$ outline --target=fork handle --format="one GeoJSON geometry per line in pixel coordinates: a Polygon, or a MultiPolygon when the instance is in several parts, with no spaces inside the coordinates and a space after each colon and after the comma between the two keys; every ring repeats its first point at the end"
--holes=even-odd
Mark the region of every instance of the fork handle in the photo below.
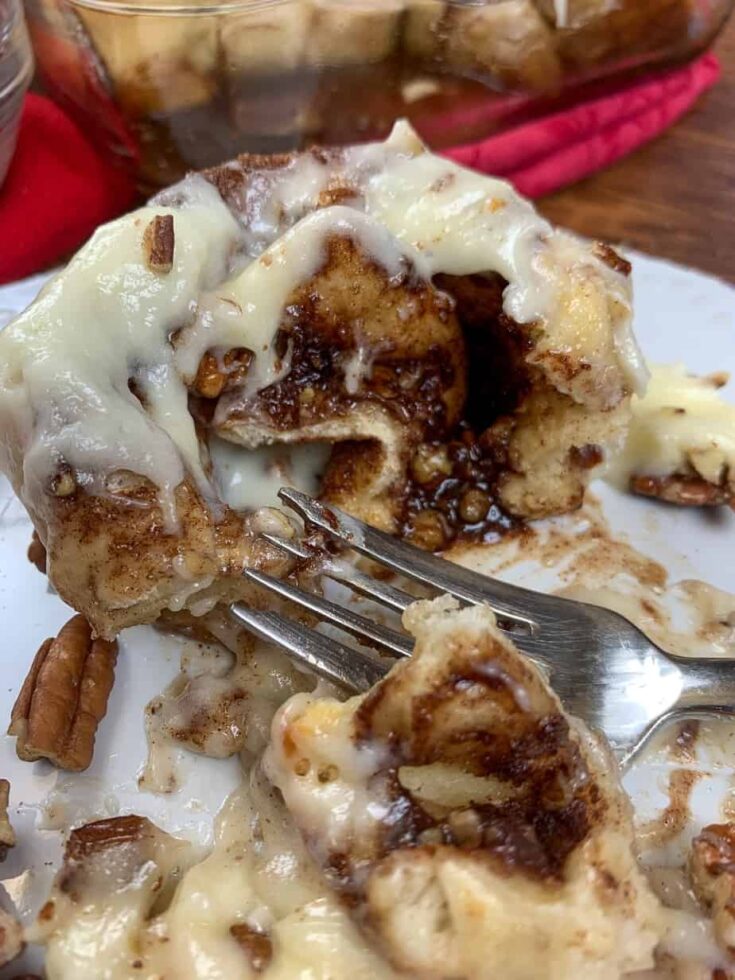
{"type": "Polygon", "coordinates": [[[735,713],[735,661],[716,658],[697,658],[677,657],[673,658],[681,671],[682,687],[674,711],[695,712],[699,710],[715,711],[725,713],[735,713]]]}

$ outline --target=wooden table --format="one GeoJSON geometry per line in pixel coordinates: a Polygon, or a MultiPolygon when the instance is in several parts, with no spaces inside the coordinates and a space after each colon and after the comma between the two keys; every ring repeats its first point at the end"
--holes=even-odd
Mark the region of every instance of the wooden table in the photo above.
{"type": "Polygon", "coordinates": [[[609,169],[540,202],[541,209],[551,220],[590,236],[602,237],[702,269],[735,283],[735,18],[731,20],[716,46],[722,62],[723,78],[686,117],[659,139],[609,169]]]}

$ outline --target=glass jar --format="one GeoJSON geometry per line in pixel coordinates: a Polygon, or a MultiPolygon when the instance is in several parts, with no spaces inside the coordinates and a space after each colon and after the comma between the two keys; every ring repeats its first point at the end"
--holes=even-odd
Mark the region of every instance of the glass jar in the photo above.
{"type": "Polygon", "coordinates": [[[40,71],[47,89],[135,173],[143,191],[175,181],[188,169],[217,164],[241,152],[276,153],[316,142],[337,143],[383,138],[397,117],[407,117],[432,146],[439,148],[478,138],[555,106],[602,79],[689,60],[706,47],[724,23],[735,0],[255,0],[187,4],[142,0],[26,0],[28,20],[40,71]]]}
{"type": "Polygon", "coordinates": [[[26,29],[20,0],[0,0],[0,186],[5,178],[15,147],[23,100],[33,74],[33,61],[30,43],[26,29]]]}

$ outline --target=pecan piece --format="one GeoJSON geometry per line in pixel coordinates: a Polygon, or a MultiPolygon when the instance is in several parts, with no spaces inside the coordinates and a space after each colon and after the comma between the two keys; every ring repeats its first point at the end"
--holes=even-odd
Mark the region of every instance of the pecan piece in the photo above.
{"type": "Polygon", "coordinates": [[[231,390],[243,381],[253,356],[251,351],[246,348],[233,348],[225,353],[223,359],[219,360],[214,352],[210,351],[205,352],[199,364],[196,376],[193,383],[193,392],[206,399],[217,398],[224,391],[231,390]]]}
{"type": "Polygon", "coordinates": [[[37,915],[36,928],[43,937],[53,936],[63,942],[77,928],[79,912],[84,916],[90,936],[109,932],[110,913],[113,909],[115,922],[125,923],[121,931],[110,935],[108,954],[125,956],[135,951],[137,943],[136,935],[150,918],[167,907],[183,874],[200,855],[191,843],[168,835],[145,817],[130,814],[96,821],[76,828],[69,835],[62,862],[49,897],[37,915]]]}
{"type": "Polygon", "coordinates": [[[673,474],[665,477],[631,476],[630,487],[632,492],[682,506],[716,506],[730,502],[731,494],[727,487],[716,485],[698,477],[680,476],[673,474]]]}
{"type": "Polygon", "coordinates": [[[8,814],[8,807],[10,784],[7,779],[0,779],[0,861],[4,860],[8,848],[13,847],[16,842],[16,836],[9,819],[8,814]]]}
{"type": "Polygon", "coordinates": [[[37,533],[34,529],[27,553],[28,560],[41,572],[45,574],[47,569],[47,556],[45,547],[41,541],[37,533]]]}
{"type": "Polygon", "coordinates": [[[174,228],[174,220],[172,215],[156,215],[146,227],[143,238],[143,246],[146,263],[150,270],[157,273],[166,274],[172,270],[175,243],[174,228]]]}
{"type": "Polygon", "coordinates": [[[84,617],[76,615],[64,626],[56,638],[47,639],[39,649],[13,708],[8,733],[17,737],[16,751],[19,758],[30,762],[44,757],[60,768],[75,771],[86,769],[92,760],[96,730],[106,711],[108,698],[112,687],[118,643],[92,638],[91,627],[84,617]]]}
{"type": "Polygon", "coordinates": [[[690,876],[696,895],[705,906],[711,910],[716,938],[721,946],[731,955],[735,955],[735,823],[708,825],[692,842],[689,863],[690,876]]]}
{"type": "Polygon", "coordinates": [[[49,488],[52,495],[61,498],[65,498],[74,494],[77,490],[77,486],[73,471],[67,464],[61,464],[58,470],[51,479],[49,488]]]}
{"type": "Polygon", "coordinates": [[[610,246],[601,242],[596,242],[593,247],[593,251],[598,258],[612,269],[626,277],[630,276],[632,270],[632,266],[630,262],[620,255],[610,246]]]}

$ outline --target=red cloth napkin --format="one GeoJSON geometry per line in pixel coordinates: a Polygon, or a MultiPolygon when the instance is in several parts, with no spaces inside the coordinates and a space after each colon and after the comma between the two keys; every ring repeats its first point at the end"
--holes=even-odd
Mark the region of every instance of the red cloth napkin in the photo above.
{"type": "Polygon", "coordinates": [[[708,53],[692,64],[533,122],[516,127],[479,143],[454,148],[445,154],[458,163],[511,180],[522,194],[534,198],[550,193],[608,166],[655,138],[678,119],[718,80],[721,70],[716,55],[708,53]]]}
{"type": "Polygon", "coordinates": [[[136,198],[136,191],[130,178],[103,158],[77,124],[49,99],[30,93],[26,98],[21,119],[16,151],[0,194],[0,283],[21,278],[48,267],[74,250],[87,239],[97,226],[130,208],[136,198]]]}
{"type": "MultiPolygon", "coordinates": [[[[135,188],[128,177],[99,154],[85,134],[59,107],[42,97],[30,93],[24,107],[15,157],[0,193],[0,283],[21,278],[55,263],[81,244],[99,224],[129,209],[136,199],[135,188]]],[[[548,193],[603,168],[655,137],[682,115],[719,77],[719,62],[709,53],[693,64],[533,122],[526,123],[481,142],[452,149],[446,154],[462,164],[512,180],[521,192],[533,198],[548,193]]]]}

